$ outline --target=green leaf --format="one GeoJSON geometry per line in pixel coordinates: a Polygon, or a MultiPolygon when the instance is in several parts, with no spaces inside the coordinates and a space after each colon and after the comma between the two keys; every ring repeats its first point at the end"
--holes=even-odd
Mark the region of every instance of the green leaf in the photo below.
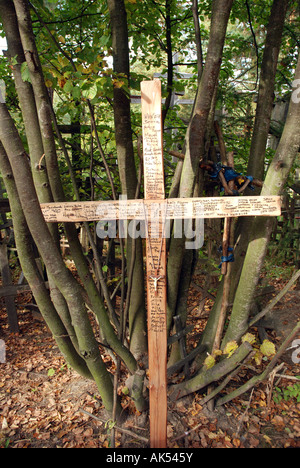
{"type": "Polygon", "coordinates": [[[27,82],[31,83],[30,73],[29,71],[28,64],[25,62],[23,62],[21,66],[21,74],[23,82],[27,82]]]}
{"type": "Polygon", "coordinates": [[[97,89],[97,85],[95,84],[93,85],[87,89],[83,90],[82,93],[83,97],[90,100],[94,99],[97,95],[98,90],[97,89]]]}
{"type": "Polygon", "coordinates": [[[55,375],[55,369],[51,368],[48,370],[47,376],[48,374],[48,377],[51,377],[55,375]]]}
{"type": "Polygon", "coordinates": [[[81,97],[81,90],[77,87],[73,87],[72,92],[72,97],[76,100],[80,99],[81,97]]]}
{"type": "Polygon", "coordinates": [[[71,80],[68,80],[64,86],[64,88],[63,88],[66,93],[71,93],[73,89],[73,84],[71,80]]]}

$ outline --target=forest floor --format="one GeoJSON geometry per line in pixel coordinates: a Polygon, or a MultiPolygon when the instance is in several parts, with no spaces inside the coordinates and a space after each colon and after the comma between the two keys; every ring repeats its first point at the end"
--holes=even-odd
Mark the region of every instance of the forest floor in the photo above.
{"type": "MultiPolygon", "coordinates": [[[[0,448],[109,448],[111,439],[111,428],[94,383],[79,376],[66,365],[46,325],[36,312],[25,307],[32,300],[30,292],[17,299],[25,305],[18,309],[20,329],[20,334],[14,335],[8,332],[6,314],[3,305],[0,310],[0,337],[6,343],[6,362],[0,365],[0,448]]],[[[200,404],[203,395],[197,393],[168,405],[168,448],[300,448],[300,383],[292,379],[300,375],[300,364],[293,364],[288,355],[280,372],[285,378],[276,376],[273,383],[269,379],[241,397],[229,403],[216,412],[211,412],[200,404]]],[[[128,415],[126,422],[122,424],[121,429],[127,429],[126,433],[116,430],[116,448],[145,448],[149,437],[148,414],[137,412],[130,400],[122,391],[127,375],[123,369],[120,380],[120,393],[124,410],[128,415]]],[[[293,290],[276,306],[282,325],[288,326],[299,319],[300,291],[293,290]]],[[[190,345],[205,321],[211,305],[211,300],[206,299],[200,315],[198,306],[191,321],[195,326],[189,340],[190,345]]],[[[226,393],[250,378],[257,370],[246,368],[229,383],[226,393]]],[[[193,290],[191,305],[201,302],[201,292],[193,290]]],[[[282,338],[271,331],[273,341],[278,345],[282,338]]],[[[283,286],[280,280],[275,287],[279,291],[283,286]]],[[[115,365],[106,358],[112,372],[115,365]]]]}

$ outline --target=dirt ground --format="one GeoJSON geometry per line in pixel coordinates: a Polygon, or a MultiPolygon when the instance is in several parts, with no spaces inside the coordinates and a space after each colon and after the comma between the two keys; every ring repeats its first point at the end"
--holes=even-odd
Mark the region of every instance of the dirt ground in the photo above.
{"type": "MultiPolygon", "coordinates": [[[[0,365],[0,448],[109,448],[111,443],[111,427],[94,383],[82,378],[67,367],[45,324],[37,314],[26,308],[19,308],[20,335],[13,335],[8,332],[5,308],[0,309],[0,337],[6,343],[6,362],[0,365]]],[[[248,393],[224,406],[217,412],[210,412],[200,404],[203,395],[197,393],[173,403],[169,402],[168,415],[168,448],[175,448],[300,448],[300,383],[299,393],[275,403],[273,397],[275,392],[297,384],[297,380],[291,380],[300,374],[300,365],[286,359],[280,372],[289,378],[275,377],[273,383],[269,380],[256,387],[252,393],[248,393]]],[[[127,418],[120,428],[127,432],[116,430],[116,447],[129,448],[141,448],[148,447],[149,430],[147,413],[137,413],[129,397],[123,393],[126,375],[124,369],[121,378],[119,392],[122,397],[122,405],[127,418]]],[[[287,327],[299,317],[299,291],[291,291],[277,307],[278,315],[277,320],[287,327]]],[[[225,392],[231,391],[258,371],[249,367],[231,381],[225,392]]],[[[278,347],[281,338],[276,331],[271,331],[272,336],[278,347]]],[[[200,321],[195,317],[195,332],[200,321]]],[[[106,358],[112,369],[114,365],[106,358]]]]}

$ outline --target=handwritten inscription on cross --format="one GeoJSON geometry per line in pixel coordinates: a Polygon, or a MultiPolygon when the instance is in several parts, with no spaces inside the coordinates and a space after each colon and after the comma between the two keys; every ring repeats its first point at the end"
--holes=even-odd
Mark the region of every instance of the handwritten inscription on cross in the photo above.
{"type": "Polygon", "coordinates": [[[132,200],[54,203],[41,205],[46,222],[69,222],[123,220],[144,220],[146,230],[146,259],[149,373],[150,425],[150,442],[151,448],[165,448],[167,444],[167,327],[166,322],[167,300],[167,273],[166,266],[167,262],[165,229],[167,220],[182,219],[226,218],[242,216],[279,216],[281,212],[280,196],[194,198],[176,199],[165,199],[163,160],[163,137],[161,111],[161,84],[159,80],[141,82],[141,93],[143,136],[144,189],[144,200],[132,200]]]}

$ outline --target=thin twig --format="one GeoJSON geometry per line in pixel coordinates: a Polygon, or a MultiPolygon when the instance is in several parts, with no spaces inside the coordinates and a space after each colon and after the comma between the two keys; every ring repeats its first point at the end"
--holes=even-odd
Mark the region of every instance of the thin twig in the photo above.
{"type": "Polygon", "coordinates": [[[275,377],[280,377],[280,381],[281,379],[285,379],[297,381],[299,382],[299,377],[295,376],[291,376],[283,374],[279,374],[277,373],[276,372],[275,377]]]}
{"type": "Polygon", "coordinates": [[[270,373],[269,377],[269,381],[267,390],[268,390],[267,408],[269,411],[270,407],[271,400],[273,389],[275,376],[279,374],[276,373],[283,368],[281,367],[284,367],[284,362],[279,365],[270,373]]]}
{"type": "MultiPolygon", "coordinates": [[[[120,427],[117,425],[114,426],[116,430],[139,440],[147,444],[149,443],[149,439],[148,439],[137,434],[127,429],[124,429],[120,427]]],[[[79,408],[79,411],[89,416],[93,419],[97,421],[103,423],[105,423],[108,422],[104,419],[94,415],[87,411],[82,408],[79,408]]]]}
{"type": "Polygon", "coordinates": [[[115,188],[110,169],[107,162],[106,157],[103,150],[99,137],[96,125],[94,110],[90,100],[87,100],[87,102],[90,112],[92,125],[95,135],[97,146],[104,164],[107,175],[111,186],[113,198],[115,200],[117,200],[117,197],[115,188]]]}
{"type": "Polygon", "coordinates": [[[243,423],[249,410],[252,399],[253,394],[254,390],[254,387],[251,392],[249,400],[245,411],[241,417],[237,431],[237,436],[240,433],[242,426],[243,423]]]}
{"type": "Polygon", "coordinates": [[[253,37],[257,60],[257,74],[255,88],[256,89],[258,85],[259,75],[259,51],[255,33],[252,23],[250,6],[248,0],[246,0],[246,4],[248,16],[249,23],[251,31],[253,37]]]}

